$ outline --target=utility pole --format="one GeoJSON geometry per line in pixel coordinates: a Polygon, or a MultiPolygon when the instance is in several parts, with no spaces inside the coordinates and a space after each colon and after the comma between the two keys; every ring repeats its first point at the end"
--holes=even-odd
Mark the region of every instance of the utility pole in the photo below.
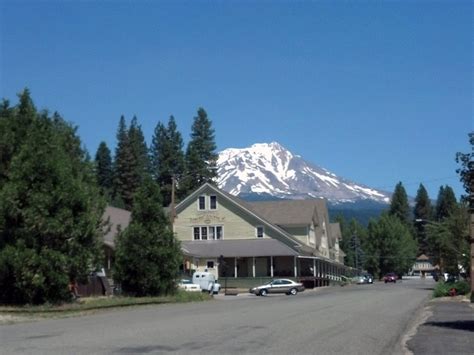
{"type": "Polygon", "coordinates": [[[175,184],[176,184],[175,180],[175,176],[173,173],[172,178],[171,199],[170,214],[170,220],[172,228],[173,228],[175,216],[175,184]]]}

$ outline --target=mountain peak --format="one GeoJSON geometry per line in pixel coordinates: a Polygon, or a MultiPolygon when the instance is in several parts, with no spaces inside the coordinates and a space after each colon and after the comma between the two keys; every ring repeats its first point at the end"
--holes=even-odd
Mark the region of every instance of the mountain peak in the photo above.
{"type": "Polygon", "coordinates": [[[325,169],[307,162],[302,157],[293,154],[277,142],[257,143],[247,148],[230,148],[220,152],[217,164],[218,172],[218,186],[233,195],[252,194],[266,195],[278,198],[296,199],[317,198],[325,198],[334,203],[343,202],[354,202],[358,200],[371,200],[385,203],[389,203],[389,194],[339,177],[325,169]]]}

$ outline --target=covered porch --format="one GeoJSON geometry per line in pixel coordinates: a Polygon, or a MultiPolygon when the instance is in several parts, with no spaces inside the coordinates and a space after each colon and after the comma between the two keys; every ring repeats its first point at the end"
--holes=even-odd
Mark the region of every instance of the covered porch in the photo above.
{"type": "Polygon", "coordinates": [[[304,283],[306,287],[310,288],[329,285],[332,281],[336,282],[341,280],[341,275],[347,275],[348,269],[343,265],[335,261],[321,257],[300,255],[294,250],[274,239],[255,239],[251,240],[183,242],[182,246],[185,257],[183,265],[183,273],[190,275],[195,271],[206,271],[213,272],[218,279],[226,279],[231,285],[243,283],[244,285],[253,284],[258,280],[265,280],[277,277],[290,278],[304,283]]]}

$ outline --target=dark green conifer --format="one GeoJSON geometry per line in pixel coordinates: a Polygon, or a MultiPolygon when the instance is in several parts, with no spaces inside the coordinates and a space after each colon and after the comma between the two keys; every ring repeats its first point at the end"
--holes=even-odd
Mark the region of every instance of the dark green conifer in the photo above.
{"type": "Polygon", "coordinates": [[[399,182],[396,186],[393,194],[389,211],[389,214],[394,216],[400,219],[404,224],[409,225],[410,223],[410,209],[407,195],[406,191],[401,182],[399,182]]]}
{"type": "Polygon", "coordinates": [[[453,190],[450,186],[446,185],[440,187],[435,209],[435,217],[437,221],[441,221],[448,216],[455,210],[457,206],[457,201],[453,190]]]}
{"type": "Polygon", "coordinates": [[[97,181],[102,190],[105,194],[109,194],[112,188],[113,180],[113,168],[111,154],[110,150],[105,142],[102,141],[99,145],[96,153],[95,160],[95,169],[97,181]]]}
{"type": "Polygon", "coordinates": [[[163,210],[160,191],[158,185],[147,176],[137,192],[132,211],[131,222],[127,229],[119,235],[116,250],[116,259],[114,277],[121,285],[123,291],[127,294],[135,296],[151,296],[169,294],[174,292],[176,288],[175,283],[182,258],[179,241],[175,239],[168,219],[163,210]]]}
{"type": "MultiPolygon", "coordinates": [[[[171,116],[166,128],[160,121],[156,126],[150,151],[153,169],[153,174],[155,181],[159,184],[163,197],[164,206],[168,206],[171,201],[171,192],[173,175],[178,182],[184,171],[184,164],[183,141],[180,133],[177,129],[177,125],[173,116],[171,116]]],[[[180,185],[177,183],[175,187],[175,197],[178,198],[181,194],[180,185]]]]}
{"type": "Polygon", "coordinates": [[[431,202],[429,198],[428,193],[423,184],[420,184],[417,194],[415,198],[414,217],[414,221],[415,231],[419,246],[420,250],[419,249],[420,254],[428,252],[428,246],[426,236],[426,225],[432,218],[432,207],[431,202]]]}
{"type": "Polygon", "coordinates": [[[216,148],[214,130],[205,110],[203,108],[199,108],[192,126],[191,139],[188,145],[186,153],[186,177],[184,184],[189,192],[194,190],[206,182],[213,183],[214,178],[217,177],[216,165],[218,156],[215,152],[216,148]]]}

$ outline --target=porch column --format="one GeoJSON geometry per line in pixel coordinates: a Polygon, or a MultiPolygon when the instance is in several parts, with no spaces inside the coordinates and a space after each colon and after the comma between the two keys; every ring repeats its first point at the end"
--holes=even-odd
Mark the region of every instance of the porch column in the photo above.
{"type": "Polygon", "coordinates": [[[313,277],[316,277],[316,259],[313,259],[313,277]]]}
{"type": "Polygon", "coordinates": [[[274,275],[273,259],[273,256],[271,256],[270,259],[270,275],[273,279],[274,275]]]}
{"type": "Polygon", "coordinates": [[[107,267],[109,271],[111,268],[111,251],[107,249],[107,267]]]}
{"type": "Polygon", "coordinates": [[[296,279],[297,275],[297,258],[298,257],[294,256],[294,276],[296,279]]]}
{"type": "Polygon", "coordinates": [[[252,257],[252,270],[253,278],[257,277],[256,276],[255,263],[255,257],[252,257]]]}
{"type": "Polygon", "coordinates": [[[235,256],[234,261],[234,278],[237,278],[237,270],[238,272],[237,267],[237,259],[235,256]]]}

